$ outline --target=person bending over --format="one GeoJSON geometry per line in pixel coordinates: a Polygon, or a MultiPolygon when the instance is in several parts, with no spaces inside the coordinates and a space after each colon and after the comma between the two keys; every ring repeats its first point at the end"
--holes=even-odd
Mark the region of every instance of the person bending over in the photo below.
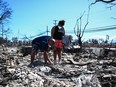
{"type": "Polygon", "coordinates": [[[43,51],[43,55],[44,61],[45,63],[52,64],[51,60],[50,60],[48,55],[49,47],[53,47],[54,45],[54,39],[53,39],[49,36],[42,36],[38,37],[32,40],[32,45],[31,58],[31,64],[33,64],[35,56],[37,55],[39,49],[42,53],[43,51]]]}

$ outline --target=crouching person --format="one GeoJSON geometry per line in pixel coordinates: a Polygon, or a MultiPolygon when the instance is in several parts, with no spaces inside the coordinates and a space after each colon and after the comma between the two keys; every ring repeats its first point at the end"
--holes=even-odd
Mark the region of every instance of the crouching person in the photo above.
{"type": "Polygon", "coordinates": [[[44,61],[45,63],[52,64],[51,60],[49,59],[48,50],[49,52],[49,47],[53,47],[54,45],[54,41],[55,43],[54,39],[53,39],[49,36],[42,36],[38,37],[32,40],[32,48],[31,57],[31,61],[30,65],[33,65],[34,59],[38,52],[39,49],[42,53],[43,51],[43,55],[44,61]]]}

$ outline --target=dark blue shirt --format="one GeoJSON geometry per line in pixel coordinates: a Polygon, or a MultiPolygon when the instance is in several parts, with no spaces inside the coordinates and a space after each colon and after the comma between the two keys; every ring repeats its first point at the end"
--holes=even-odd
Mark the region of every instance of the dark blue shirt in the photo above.
{"type": "Polygon", "coordinates": [[[32,40],[32,45],[37,45],[38,49],[42,50],[43,51],[48,50],[48,46],[49,48],[48,43],[48,42],[51,37],[49,36],[41,36],[39,37],[38,37],[32,40]]]}

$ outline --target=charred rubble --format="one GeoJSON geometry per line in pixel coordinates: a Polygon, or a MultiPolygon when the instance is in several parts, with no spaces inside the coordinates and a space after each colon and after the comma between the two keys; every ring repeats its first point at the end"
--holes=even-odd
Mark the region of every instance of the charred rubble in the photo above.
{"type": "MultiPolygon", "coordinates": [[[[0,46],[0,87],[115,87],[116,85],[116,48],[110,48],[110,49],[105,47],[101,48],[95,47],[87,47],[80,50],[80,49],[73,49],[65,51],[63,53],[62,63],[61,64],[51,65],[44,64],[41,52],[40,51],[36,58],[34,63],[35,67],[28,67],[28,66],[30,62],[30,54],[31,48],[30,46],[18,47],[5,47],[4,50],[2,46],[0,46]]],[[[49,53],[51,60],[53,60],[52,53],[52,51],[49,52],[49,53]]]]}

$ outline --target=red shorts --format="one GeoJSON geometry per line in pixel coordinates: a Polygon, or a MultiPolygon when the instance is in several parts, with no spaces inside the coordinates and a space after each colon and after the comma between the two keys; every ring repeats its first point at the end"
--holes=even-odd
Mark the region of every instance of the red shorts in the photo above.
{"type": "Polygon", "coordinates": [[[62,40],[55,40],[55,47],[58,48],[63,48],[63,44],[62,40]]]}

